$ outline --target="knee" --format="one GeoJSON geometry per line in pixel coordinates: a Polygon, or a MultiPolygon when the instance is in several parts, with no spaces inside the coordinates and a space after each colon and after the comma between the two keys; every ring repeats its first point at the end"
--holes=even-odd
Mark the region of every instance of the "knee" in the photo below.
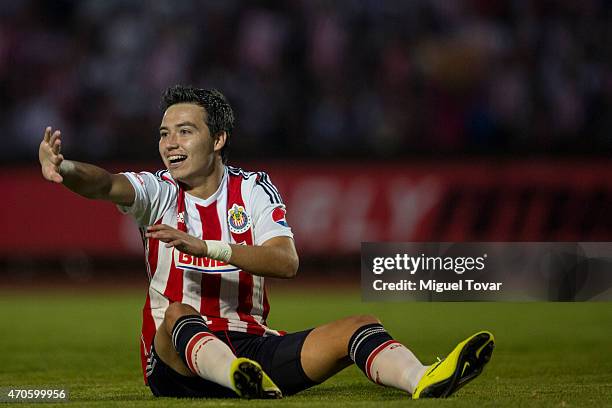
{"type": "Polygon", "coordinates": [[[173,327],[177,320],[183,316],[190,315],[199,315],[199,312],[189,305],[178,302],[174,302],[169,305],[166,310],[164,315],[164,319],[165,325],[169,333],[171,332],[173,327]]]}
{"type": "Polygon", "coordinates": [[[357,315],[349,317],[351,325],[355,330],[363,326],[370,324],[380,324],[380,320],[375,316],[370,314],[365,314],[361,315],[357,315]]]}

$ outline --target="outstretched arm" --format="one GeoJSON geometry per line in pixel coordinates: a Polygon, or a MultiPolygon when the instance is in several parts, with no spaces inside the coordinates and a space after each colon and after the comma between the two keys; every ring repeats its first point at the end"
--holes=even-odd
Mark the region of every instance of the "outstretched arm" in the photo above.
{"type": "MultiPolygon", "coordinates": [[[[297,252],[292,238],[282,236],[269,239],[260,246],[254,246],[230,244],[231,250],[231,256],[228,260],[220,259],[258,276],[282,278],[292,278],[296,275],[299,263],[297,252]]],[[[181,252],[198,257],[212,256],[205,241],[192,236],[175,228],[162,224],[148,226],[145,236],[165,242],[167,247],[174,247],[181,252]]]]}
{"type": "Polygon", "coordinates": [[[52,182],[61,183],[74,192],[87,198],[107,200],[120,205],[132,205],[135,199],[135,192],[133,187],[126,177],[120,174],[112,174],[101,168],[90,164],[66,160],[61,153],[61,134],[59,130],[52,131],[52,127],[47,127],[42,141],[39,148],[39,159],[43,177],[52,182]]]}

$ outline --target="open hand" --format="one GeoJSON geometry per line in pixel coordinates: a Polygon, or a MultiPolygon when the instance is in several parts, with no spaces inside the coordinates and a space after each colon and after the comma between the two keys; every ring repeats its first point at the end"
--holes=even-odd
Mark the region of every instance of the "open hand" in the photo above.
{"type": "Polygon", "coordinates": [[[160,224],[147,227],[147,232],[145,233],[145,237],[159,240],[166,243],[166,248],[174,247],[183,253],[198,257],[203,257],[207,255],[207,247],[204,241],[177,229],[164,224],[160,224]]]}
{"type": "Polygon", "coordinates": [[[42,174],[45,179],[57,183],[62,183],[63,179],[58,168],[64,159],[63,155],[61,153],[61,132],[58,130],[52,131],[52,127],[47,127],[45,130],[44,137],[39,148],[39,159],[41,166],[42,174]]]}

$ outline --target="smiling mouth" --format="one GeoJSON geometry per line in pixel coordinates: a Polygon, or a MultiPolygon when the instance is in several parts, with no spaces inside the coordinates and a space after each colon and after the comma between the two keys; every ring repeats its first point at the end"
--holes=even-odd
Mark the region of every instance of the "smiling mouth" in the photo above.
{"type": "Polygon", "coordinates": [[[180,165],[187,157],[186,155],[173,155],[168,157],[169,165],[169,167],[176,167],[180,165]]]}

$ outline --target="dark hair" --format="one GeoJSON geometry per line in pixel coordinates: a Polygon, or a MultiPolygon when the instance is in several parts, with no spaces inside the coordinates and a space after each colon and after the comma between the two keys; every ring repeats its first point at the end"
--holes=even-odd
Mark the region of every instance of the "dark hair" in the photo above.
{"type": "Polygon", "coordinates": [[[214,137],[221,132],[225,131],[227,135],[226,142],[220,153],[223,162],[227,162],[227,153],[226,148],[228,147],[230,136],[234,126],[234,114],[232,108],[223,94],[219,91],[215,89],[201,89],[190,86],[176,85],[165,90],[162,96],[162,110],[164,111],[170,106],[181,103],[192,103],[200,106],[205,109],[206,114],[204,119],[209,129],[211,136],[214,137]]]}

